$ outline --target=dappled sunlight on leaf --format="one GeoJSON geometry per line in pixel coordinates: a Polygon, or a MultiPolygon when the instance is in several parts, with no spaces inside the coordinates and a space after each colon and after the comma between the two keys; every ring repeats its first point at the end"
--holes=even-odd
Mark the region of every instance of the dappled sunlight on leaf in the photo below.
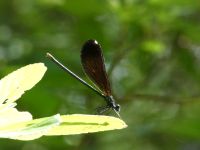
{"type": "Polygon", "coordinates": [[[44,65],[43,63],[37,63],[35,64],[31,64],[21,68],[11,73],[2,79],[0,81],[0,104],[5,103],[5,99],[7,104],[13,102],[19,98],[20,98],[23,93],[27,90],[31,89],[36,83],[40,81],[47,69],[44,65]]]}
{"type": "Polygon", "coordinates": [[[127,126],[121,119],[113,117],[106,116],[77,114],[71,115],[65,115],[61,116],[58,114],[50,117],[46,117],[32,120],[32,115],[28,112],[21,112],[14,108],[17,104],[15,102],[25,91],[31,89],[36,83],[40,81],[47,69],[42,62],[34,64],[28,65],[17,70],[11,73],[2,79],[0,81],[0,103],[1,101],[0,108],[0,138],[6,138],[18,140],[24,140],[24,141],[37,139],[44,135],[50,136],[59,135],[67,135],[88,133],[111,130],[117,129],[121,129],[127,127],[127,126]]]}
{"type": "Polygon", "coordinates": [[[123,121],[121,119],[109,116],[93,115],[75,114],[71,115],[62,115],[61,118],[61,125],[54,128],[47,133],[47,135],[66,135],[77,134],[95,132],[104,131],[118,129],[122,129],[127,127],[126,123],[123,121]]]}
{"type": "Polygon", "coordinates": [[[38,138],[44,135],[50,129],[55,126],[59,125],[60,121],[60,115],[54,115],[56,116],[42,118],[18,123],[16,124],[9,125],[2,128],[0,126],[0,137],[5,138],[15,139],[20,140],[33,140],[38,138]]]}

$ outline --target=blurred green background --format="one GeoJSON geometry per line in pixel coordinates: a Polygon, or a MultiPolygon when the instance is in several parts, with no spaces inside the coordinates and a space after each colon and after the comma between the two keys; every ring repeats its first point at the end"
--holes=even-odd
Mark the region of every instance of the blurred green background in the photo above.
{"type": "Polygon", "coordinates": [[[114,95],[121,107],[121,116],[129,127],[125,129],[92,134],[51,137],[43,137],[37,140],[27,142],[4,139],[0,139],[0,150],[53,150],[57,149],[84,150],[173,150],[200,150],[200,144],[200,43],[200,4],[198,0],[81,0],[0,0],[0,73],[1,77],[18,68],[31,63],[44,62],[49,69],[42,80],[32,90],[27,92],[18,102],[17,108],[22,111],[30,111],[35,118],[49,116],[57,113],[64,114],[72,114],[77,113],[94,114],[96,107],[105,104],[103,100],[59,68],[45,57],[46,51],[51,53],[78,75],[87,80],[80,64],[80,50],[84,42],[89,39],[96,39],[102,46],[106,62],[106,66],[112,86],[114,95]]]}

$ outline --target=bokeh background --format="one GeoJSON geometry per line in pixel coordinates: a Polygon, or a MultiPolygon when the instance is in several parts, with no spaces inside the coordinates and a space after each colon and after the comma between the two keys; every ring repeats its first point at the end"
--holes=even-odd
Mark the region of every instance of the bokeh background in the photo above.
{"type": "Polygon", "coordinates": [[[106,62],[106,66],[112,86],[114,96],[121,105],[121,116],[128,125],[127,129],[91,134],[69,136],[45,137],[32,141],[27,142],[4,139],[0,139],[0,150],[68,150],[94,150],[184,150],[200,150],[200,144],[200,43],[200,4],[198,0],[81,0],[0,0],[0,73],[1,77],[18,68],[31,63],[44,62],[49,69],[42,80],[30,91],[26,92],[18,102],[17,108],[22,111],[30,111],[35,118],[53,115],[57,113],[64,114],[72,114],[76,113],[95,114],[95,108],[101,105],[105,102],[89,89],[67,74],[45,57],[46,52],[50,52],[79,76],[88,81],[82,69],[80,61],[80,50],[84,42],[89,39],[96,39],[102,46],[106,62]]]}

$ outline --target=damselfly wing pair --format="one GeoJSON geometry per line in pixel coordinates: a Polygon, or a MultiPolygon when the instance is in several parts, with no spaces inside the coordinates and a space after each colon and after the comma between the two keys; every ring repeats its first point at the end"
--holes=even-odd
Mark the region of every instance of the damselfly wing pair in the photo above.
{"type": "Polygon", "coordinates": [[[106,106],[99,110],[98,113],[102,114],[103,113],[111,109],[115,111],[118,116],[120,117],[119,113],[120,111],[120,105],[116,103],[112,95],[111,87],[108,78],[105,67],[103,53],[102,54],[102,49],[100,45],[96,40],[89,40],[84,43],[84,44],[81,50],[81,62],[84,70],[87,75],[94,83],[99,89],[94,88],[93,86],[89,84],[70,70],[49,53],[47,53],[47,57],[49,58],[61,68],[75,78],[102,97],[103,97],[106,102],[106,106]]]}

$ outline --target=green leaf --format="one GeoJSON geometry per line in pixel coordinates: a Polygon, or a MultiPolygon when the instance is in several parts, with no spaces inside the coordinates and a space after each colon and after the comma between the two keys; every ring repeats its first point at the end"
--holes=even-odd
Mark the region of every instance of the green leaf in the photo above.
{"type": "Polygon", "coordinates": [[[127,126],[124,121],[121,120],[121,119],[109,116],[92,115],[76,114],[68,115],[64,115],[60,116],[58,113],[57,115],[50,117],[46,117],[29,121],[19,123],[6,126],[2,127],[0,127],[0,138],[7,138],[26,141],[27,140],[33,140],[39,138],[44,135],[48,136],[69,135],[88,133],[104,131],[110,130],[121,129],[126,128],[127,126]]]}
{"type": "Polygon", "coordinates": [[[44,130],[56,124],[58,124],[57,118],[55,121],[55,117],[45,118],[41,120],[32,120],[32,115],[28,112],[20,112],[15,108],[16,104],[17,103],[14,103],[25,91],[30,89],[36,84],[40,81],[47,69],[44,65],[43,63],[34,63],[36,64],[31,64],[21,68],[9,74],[2,79],[0,81],[0,138],[23,139],[28,140],[37,138],[43,135],[45,133],[41,134],[41,123],[43,125],[45,121],[45,124],[42,128],[44,130]],[[50,119],[52,123],[47,123],[49,122],[50,119]]]}
{"type": "Polygon", "coordinates": [[[0,104],[4,103],[6,100],[6,103],[10,103],[13,102],[21,97],[21,96],[25,91],[30,89],[36,84],[40,81],[47,69],[44,65],[43,63],[34,63],[36,64],[31,64],[21,68],[7,75],[7,76],[0,80],[0,104]]]}
{"type": "Polygon", "coordinates": [[[50,136],[53,135],[69,135],[76,134],[89,133],[103,131],[119,129],[122,129],[127,127],[126,123],[122,120],[121,119],[109,116],[93,115],[75,114],[71,115],[62,115],[61,118],[61,123],[60,125],[53,128],[48,132],[47,133],[46,135],[50,136]]]}
{"type": "Polygon", "coordinates": [[[3,138],[7,138],[21,140],[33,140],[38,138],[45,134],[47,132],[53,127],[59,125],[60,121],[60,115],[54,115],[56,116],[42,118],[38,119],[30,120],[32,121],[23,122],[6,126],[2,128],[0,128],[0,137],[3,138]]]}
{"type": "Polygon", "coordinates": [[[65,115],[61,116],[58,114],[50,117],[46,117],[32,120],[32,115],[28,112],[20,112],[15,108],[16,104],[15,101],[27,90],[31,89],[36,83],[40,81],[46,71],[46,67],[41,63],[34,64],[28,65],[17,70],[11,73],[5,77],[0,81],[0,119],[0,138],[7,138],[19,140],[33,140],[39,138],[44,135],[50,136],[59,135],[67,135],[87,133],[103,131],[126,128],[127,126],[123,121],[118,118],[106,116],[76,114],[72,115],[65,115]]]}

